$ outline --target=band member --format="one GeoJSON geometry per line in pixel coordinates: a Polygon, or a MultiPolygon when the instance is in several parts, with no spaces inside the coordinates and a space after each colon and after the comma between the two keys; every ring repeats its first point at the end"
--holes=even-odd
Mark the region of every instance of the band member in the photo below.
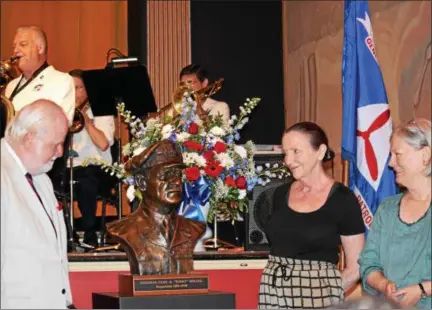
{"type": "MultiPolygon", "coordinates": [[[[207,75],[207,71],[199,65],[195,64],[190,64],[182,69],[180,73],[180,80],[190,85],[193,91],[198,91],[208,86],[209,82],[207,75]]],[[[224,102],[217,101],[209,97],[202,102],[199,102],[197,112],[200,113],[200,109],[202,108],[203,112],[213,116],[221,115],[223,120],[225,124],[228,124],[230,116],[230,110],[228,104],[224,102]]]]}
{"type": "Polygon", "coordinates": [[[68,260],[66,250],[66,231],[62,208],[54,195],[52,183],[46,174],[51,168],[55,159],[63,154],[63,143],[68,130],[67,118],[59,106],[49,100],[38,100],[24,107],[8,125],[5,136],[1,141],[1,274],[1,309],[64,309],[72,303],[72,299],[68,273],[68,260]]]}
{"type": "MultiPolygon", "coordinates": [[[[115,128],[113,116],[102,116],[94,117],[89,102],[85,86],[82,79],[83,71],[79,69],[75,69],[68,73],[72,76],[75,88],[76,111],[81,111],[84,118],[84,126],[81,131],[72,135],[72,149],[79,154],[73,160],[73,179],[77,182],[75,186],[78,205],[80,211],[82,215],[82,221],[84,233],[84,243],[93,247],[98,245],[96,218],[97,196],[100,191],[102,186],[108,183],[107,174],[102,170],[100,166],[94,165],[83,167],[81,165],[86,158],[94,158],[106,161],[109,165],[113,162],[110,147],[113,145],[115,128]]],[[[70,164],[68,160],[68,166],[70,169],[70,164]]]]}
{"type": "Polygon", "coordinates": [[[17,29],[13,44],[13,56],[20,57],[18,61],[18,67],[22,74],[8,84],[5,91],[5,96],[12,101],[15,111],[18,111],[25,106],[38,99],[47,99],[61,106],[65,112],[70,125],[73,119],[74,113],[75,96],[74,85],[71,77],[66,73],[58,71],[51,65],[49,65],[47,61],[48,43],[46,35],[42,29],[36,26],[26,26],[17,29]]]}

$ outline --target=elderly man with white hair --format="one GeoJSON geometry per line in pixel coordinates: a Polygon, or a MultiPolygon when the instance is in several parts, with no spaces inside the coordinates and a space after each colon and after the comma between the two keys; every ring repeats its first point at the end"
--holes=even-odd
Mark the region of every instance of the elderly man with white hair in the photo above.
{"type": "Polygon", "coordinates": [[[68,264],[66,247],[67,237],[62,208],[57,202],[51,181],[46,174],[52,167],[54,160],[62,155],[64,140],[68,131],[68,125],[66,115],[58,105],[48,100],[37,100],[23,108],[8,125],[5,136],[1,141],[1,302],[1,308],[13,309],[17,308],[64,309],[72,304],[72,300],[68,272],[68,264]]]}
{"type": "Polygon", "coordinates": [[[7,86],[5,93],[6,97],[12,102],[15,110],[18,111],[30,103],[40,99],[47,99],[59,105],[65,112],[70,125],[72,124],[75,108],[75,87],[72,78],[66,73],[57,70],[47,62],[48,56],[48,43],[46,34],[42,29],[36,26],[24,26],[17,29],[13,44],[13,56],[19,57],[18,66],[22,74],[10,82],[7,86]]]}

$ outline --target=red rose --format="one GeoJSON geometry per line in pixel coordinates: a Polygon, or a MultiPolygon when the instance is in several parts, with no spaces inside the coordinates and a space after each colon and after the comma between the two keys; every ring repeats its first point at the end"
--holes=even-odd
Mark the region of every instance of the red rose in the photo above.
{"type": "Polygon", "coordinates": [[[205,151],[203,152],[203,156],[207,162],[213,161],[214,159],[214,152],[210,150],[205,151]]]}
{"type": "Polygon", "coordinates": [[[236,184],[233,178],[234,177],[229,176],[225,178],[225,184],[233,188],[236,188],[236,184]]]}
{"type": "Polygon", "coordinates": [[[197,181],[200,176],[200,172],[198,167],[189,167],[185,169],[185,171],[186,179],[191,182],[197,181]]]}
{"type": "Polygon", "coordinates": [[[214,147],[214,150],[218,153],[222,153],[226,151],[227,147],[226,146],[223,142],[218,141],[218,143],[217,141],[214,147]]]}
{"type": "Polygon", "coordinates": [[[237,186],[237,188],[242,189],[246,189],[247,187],[247,182],[245,177],[243,176],[238,177],[235,181],[235,182],[237,186]]]}
{"type": "Polygon", "coordinates": [[[207,165],[204,169],[205,172],[207,176],[215,178],[219,176],[222,172],[224,167],[220,166],[220,163],[216,161],[212,161],[212,162],[207,163],[207,165]]]}
{"type": "Polygon", "coordinates": [[[189,127],[189,134],[193,134],[193,135],[198,133],[198,125],[194,122],[192,122],[189,127]]]}
{"type": "Polygon", "coordinates": [[[186,141],[185,140],[184,145],[187,149],[192,150],[199,152],[201,152],[203,150],[203,146],[199,143],[194,141],[186,141]]]}

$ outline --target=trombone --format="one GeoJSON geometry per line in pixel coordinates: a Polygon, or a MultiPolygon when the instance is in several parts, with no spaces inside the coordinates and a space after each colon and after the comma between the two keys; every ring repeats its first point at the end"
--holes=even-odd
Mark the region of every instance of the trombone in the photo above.
{"type": "Polygon", "coordinates": [[[165,113],[169,112],[169,110],[173,110],[172,116],[173,118],[181,114],[182,114],[183,97],[185,92],[190,92],[193,98],[197,103],[198,106],[197,109],[202,109],[201,105],[204,101],[204,100],[218,92],[222,87],[224,80],[225,79],[221,78],[220,79],[209,85],[197,91],[192,91],[190,85],[184,82],[180,82],[174,92],[172,102],[158,110],[157,112],[151,113],[142,121],[145,122],[150,119],[159,117],[165,113]]]}

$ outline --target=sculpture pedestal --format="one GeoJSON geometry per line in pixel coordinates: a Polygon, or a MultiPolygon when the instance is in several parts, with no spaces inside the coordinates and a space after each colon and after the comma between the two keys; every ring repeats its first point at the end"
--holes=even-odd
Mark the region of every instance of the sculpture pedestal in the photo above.
{"type": "Polygon", "coordinates": [[[209,291],[206,293],[179,295],[159,295],[137,296],[121,296],[118,292],[114,293],[92,293],[92,301],[93,309],[144,309],[148,308],[157,309],[235,309],[235,294],[215,291],[209,291]]]}

